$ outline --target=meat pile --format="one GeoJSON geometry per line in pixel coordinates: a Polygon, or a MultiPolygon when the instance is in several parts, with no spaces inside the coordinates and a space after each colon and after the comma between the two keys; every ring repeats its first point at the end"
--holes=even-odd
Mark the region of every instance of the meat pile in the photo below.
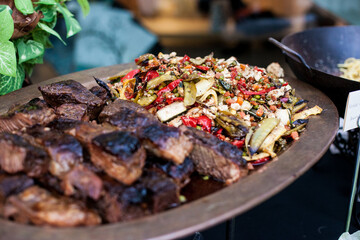
{"type": "Polygon", "coordinates": [[[24,105],[11,108],[7,114],[0,117],[0,213],[2,217],[18,222],[39,225],[48,225],[64,227],[86,225],[94,225],[129,220],[160,212],[180,205],[180,190],[189,183],[194,172],[212,177],[227,184],[231,184],[247,174],[246,162],[242,157],[242,152],[231,144],[221,141],[217,137],[193,128],[182,127],[178,128],[166,126],[158,121],[156,117],[140,106],[132,102],[119,99],[111,102],[105,89],[97,86],[89,90],[76,81],[68,80],[39,87],[43,100],[37,98],[24,105]]]}

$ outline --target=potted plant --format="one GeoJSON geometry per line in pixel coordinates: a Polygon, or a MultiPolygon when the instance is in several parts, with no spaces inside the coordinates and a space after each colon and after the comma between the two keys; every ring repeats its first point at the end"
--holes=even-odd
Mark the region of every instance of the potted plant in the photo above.
{"type": "MultiPolygon", "coordinates": [[[[34,65],[43,63],[44,52],[46,48],[53,47],[49,39],[50,35],[54,35],[66,45],[58,33],[54,30],[59,16],[64,18],[67,31],[67,39],[79,32],[81,28],[74,16],[68,9],[66,5],[66,0],[0,0],[0,95],[6,94],[22,87],[25,78],[31,76],[34,65]]],[[[85,17],[90,11],[88,0],[77,0],[85,17]]]]}

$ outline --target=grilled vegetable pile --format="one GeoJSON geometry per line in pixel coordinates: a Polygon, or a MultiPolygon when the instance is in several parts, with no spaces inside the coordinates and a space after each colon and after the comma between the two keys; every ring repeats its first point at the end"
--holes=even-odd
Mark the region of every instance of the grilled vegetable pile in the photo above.
{"type": "Polygon", "coordinates": [[[320,114],[322,110],[319,106],[308,109],[307,101],[295,96],[295,91],[284,79],[284,72],[278,63],[272,63],[266,69],[239,63],[235,57],[231,57],[227,60],[214,58],[213,53],[205,57],[190,58],[186,55],[182,57],[176,55],[176,53],[166,54],[159,53],[157,57],[152,54],[145,54],[134,60],[138,67],[134,70],[129,69],[106,79],[107,85],[113,97],[130,100],[144,107],[162,122],[175,127],[182,125],[196,128],[212,134],[224,141],[231,143],[243,151],[244,158],[249,162],[250,168],[264,163],[273,158],[291,142],[299,138],[299,133],[303,131],[310,115],[320,114]]]}

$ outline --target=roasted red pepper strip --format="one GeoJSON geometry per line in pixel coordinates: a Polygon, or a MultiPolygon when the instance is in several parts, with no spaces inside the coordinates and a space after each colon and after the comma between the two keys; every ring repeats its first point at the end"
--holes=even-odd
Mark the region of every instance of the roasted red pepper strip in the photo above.
{"type": "Polygon", "coordinates": [[[197,120],[196,118],[183,116],[182,118],[181,116],[181,119],[182,121],[185,126],[189,126],[195,128],[196,128],[197,124],[197,120]]]}
{"type": "Polygon", "coordinates": [[[135,75],[140,72],[140,69],[134,69],[136,70],[132,70],[124,76],[121,80],[122,83],[124,80],[134,78],[135,75]]]}
{"type": "Polygon", "coordinates": [[[208,117],[203,115],[203,116],[198,117],[197,120],[197,125],[198,123],[201,127],[202,125],[202,130],[208,132],[212,131],[211,130],[212,121],[208,117]]]}
{"type": "Polygon", "coordinates": [[[266,157],[259,159],[252,162],[251,162],[253,166],[255,166],[263,164],[269,161],[270,159],[270,157],[266,157]]]}
{"type": "Polygon", "coordinates": [[[210,68],[206,66],[196,65],[195,67],[200,70],[204,71],[208,71],[210,68]]]}
{"type": "Polygon", "coordinates": [[[159,73],[158,72],[154,70],[151,70],[147,72],[145,78],[145,82],[146,82],[154,78],[159,77],[159,73]]]}
{"type": "Polygon", "coordinates": [[[182,80],[183,79],[178,79],[174,81],[169,84],[165,87],[161,89],[157,92],[158,97],[157,98],[155,101],[155,103],[159,103],[164,101],[164,97],[163,95],[164,93],[173,91],[180,83],[182,80]]]}
{"type": "Polygon", "coordinates": [[[259,91],[250,91],[244,90],[241,88],[238,89],[245,95],[261,95],[266,93],[276,88],[277,87],[270,87],[270,88],[259,91]]]}
{"type": "Polygon", "coordinates": [[[184,55],[183,59],[180,60],[181,63],[183,63],[187,61],[190,61],[190,57],[186,55],[184,55]]]}
{"type": "Polygon", "coordinates": [[[260,69],[256,66],[255,65],[254,70],[256,70],[262,72],[264,72],[264,70],[260,69]]]}
{"type": "Polygon", "coordinates": [[[203,131],[211,132],[212,121],[208,117],[203,115],[204,116],[196,117],[187,117],[185,116],[181,117],[182,121],[185,126],[190,126],[195,128],[198,124],[199,125],[201,126],[203,131]]]}
{"type": "Polygon", "coordinates": [[[174,102],[180,101],[184,101],[184,98],[180,97],[176,97],[174,98],[170,98],[166,99],[166,102],[168,105],[174,102]]]}
{"type": "Polygon", "coordinates": [[[288,84],[289,83],[286,83],[282,84],[282,86],[287,86],[288,84]]]}
{"type": "Polygon", "coordinates": [[[234,140],[231,144],[239,148],[242,148],[245,142],[245,140],[234,140]]]}

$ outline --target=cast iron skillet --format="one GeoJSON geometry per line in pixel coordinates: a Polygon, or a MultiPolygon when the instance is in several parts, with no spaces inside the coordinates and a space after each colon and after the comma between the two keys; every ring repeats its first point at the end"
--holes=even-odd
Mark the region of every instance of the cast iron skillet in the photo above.
{"type": "Polygon", "coordinates": [[[335,104],[339,112],[340,117],[344,115],[348,93],[360,89],[360,82],[358,82],[339,77],[340,73],[337,64],[342,63],[348,58],[352,57],[360,59],[360,45],[358,40],[360,39],[360,26],[343,26],[339,27],[324,27],[307,30],[286,36],[280,42],[288,48],[284,48],[273,38],[268,40],[281,48],[289,65],[296,76],[301,80],[309,83],[325,93],[335,104]]]}

